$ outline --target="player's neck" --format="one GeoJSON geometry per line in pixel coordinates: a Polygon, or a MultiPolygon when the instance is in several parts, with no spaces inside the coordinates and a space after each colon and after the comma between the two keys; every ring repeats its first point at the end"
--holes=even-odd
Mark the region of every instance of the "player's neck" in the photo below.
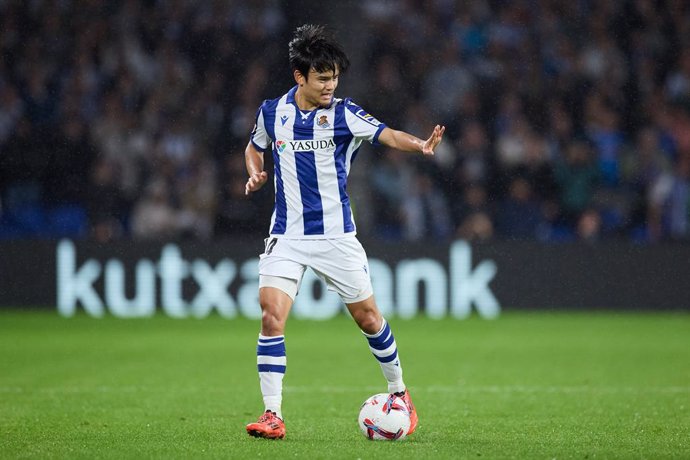
{"type": "Polygon", "coordinates": [[[298,88],[294,96],[295,102],[298,108],[303,111],[312,111],[317,109],[321,107],[317,103],[309,101],[300,90],[300,88],[298,88]]]}

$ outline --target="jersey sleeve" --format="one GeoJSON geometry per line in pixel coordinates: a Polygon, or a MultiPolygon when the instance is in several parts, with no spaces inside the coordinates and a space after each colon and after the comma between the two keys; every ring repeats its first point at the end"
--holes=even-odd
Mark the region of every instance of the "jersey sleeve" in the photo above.
{"type": "Polygon", "coordinates": [[[256,149],[260,151],[264,151],[270,144],[271,140],[266,129],[264,118],[264,110],[265,102],[258,110],[256,115],[255,124],[250,136],[250,140],[256,149]]]}
{"type": "Polygon", "coordinates": [[[354,137],[366,140],[375,145],[378,145],[378,138],[381,132],[387,126],[361,108],[349,98],[344,100],[345,108],[345,116],[348,127],[354,137]]]}

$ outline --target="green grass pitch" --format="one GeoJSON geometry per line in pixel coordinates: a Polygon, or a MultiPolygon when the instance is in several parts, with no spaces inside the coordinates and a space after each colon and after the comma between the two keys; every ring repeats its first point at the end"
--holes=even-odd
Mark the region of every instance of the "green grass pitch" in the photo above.
{"type": "Polygon", "coordinates": [[[254,361],[258,322],[242,319],[175,320],[160,316],[145,320],[92,319],[82,316],[64,320],[52,312],[0,312],[0,458],[397,458],[581,458],[690,458],[690,314],[540,313],[508,313],[496,320],[391,320],[407,379],[420,415],[419,429],[409,438],[397,443],[368,441],[359,432],[355,420],[362,400],[387,388],[378,366],[353,322],[344,316],[325,322],[290,320],[286,333],[288,359],[283,408],[287,426],[286,440],[270,441],[247,437],[243,425],[256,419],[262,407],[254,361]]]}

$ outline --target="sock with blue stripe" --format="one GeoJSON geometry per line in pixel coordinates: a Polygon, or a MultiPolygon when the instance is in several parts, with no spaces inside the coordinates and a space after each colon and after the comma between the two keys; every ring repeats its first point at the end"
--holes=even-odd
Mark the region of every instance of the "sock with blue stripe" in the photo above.
{"type": "Polygon", "coordinates": [[[389,325],[384,318],[380,331],[372,335],[364,333],[367,338],[371,352],[378,361],[385,377],[388,383],[388,393],[401,392],[405,390],[405,386],[402,376],[403,373],[398,355],[396,342],[389,325]]]}
{"type": "Polygon", "coordinates": [[[286,353],[284,336],[263,336],[260,333],[257,346],[257,364],[260,381],[261,390],[265,406],[265,410],[269,410],[276,413],[277,417],[283,418],[281,409],[282,401],[282,383],[284,375],[286,371],[286,353]]]}

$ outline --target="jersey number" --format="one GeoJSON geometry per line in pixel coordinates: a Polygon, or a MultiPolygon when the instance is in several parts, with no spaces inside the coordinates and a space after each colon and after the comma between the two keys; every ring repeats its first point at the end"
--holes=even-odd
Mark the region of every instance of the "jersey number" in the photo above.
{"type": "Polygon", "coordinates": [[[270,255],[274,248],[277,243],[277,238],[272,238],[267,242],[265,252],[266,255],[270,255]]]}

